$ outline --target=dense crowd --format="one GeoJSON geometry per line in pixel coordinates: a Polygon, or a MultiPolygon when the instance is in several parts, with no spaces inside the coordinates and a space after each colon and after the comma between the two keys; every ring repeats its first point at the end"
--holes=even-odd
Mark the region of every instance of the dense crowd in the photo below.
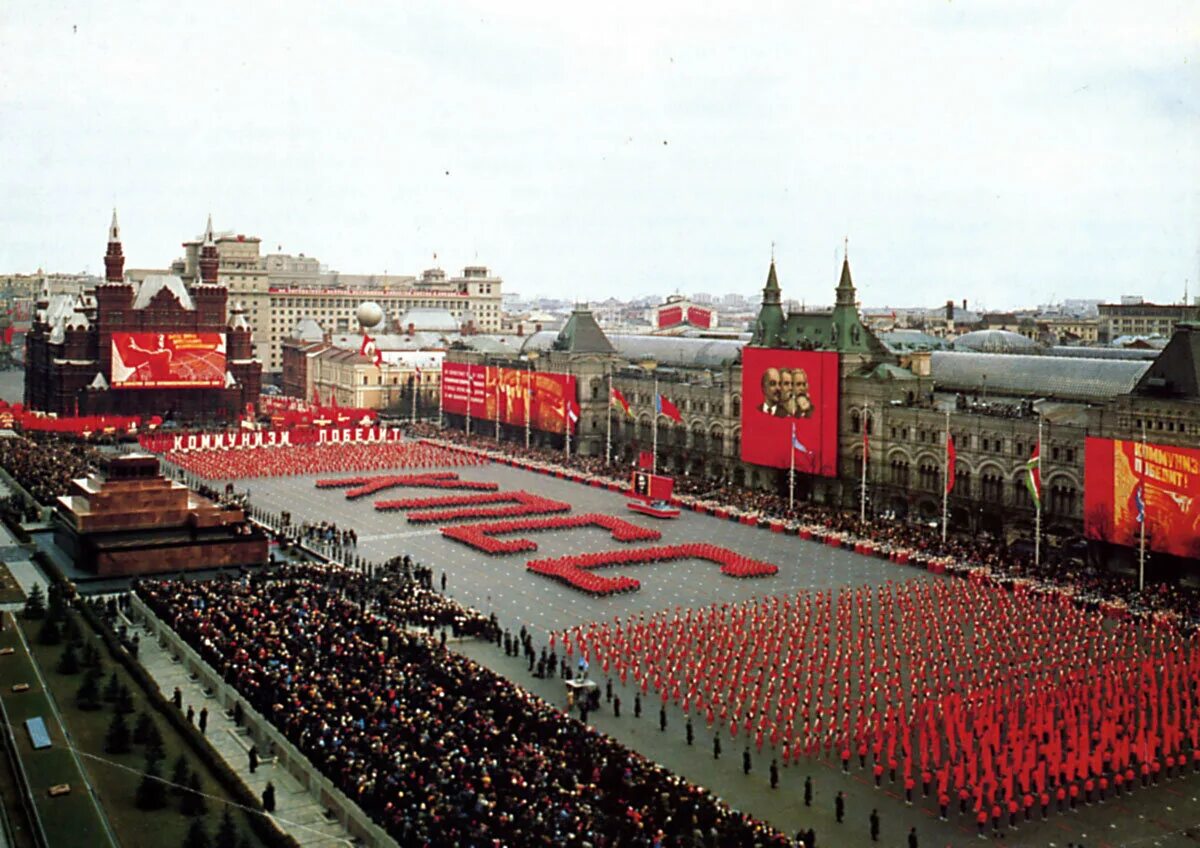
{"type": "MultiPolygon", "coordinates": [[[[1178,614],[1186,627],[1200,627],[1200,591],[1176,584],[1149,583],[1139,592],[1136,576],[1112,572],[1088,563],[1077,562],[1048,550],[1039,565],[1026,550],[1010,548],[986,534],[962,535],[952,532],[944,543],[939,528],[871,517],[861,522],[856,512],[800,501],[791,509],[785,496],[703,478],[676,477],[675,484],[676,495],[701,498],[706,502],[791,522],[813,525],[885,546],[909,549],[930,556],[948,558],[963,565],[983,566],[999,579],[1030,579],[1051,585],[1066,586],[1087,603],[1117,598],[1132,611],[1167,611],[1178,614]]],[[[620,464],[606,465],[602,457],[565,457],[562,451],[540,448],[526,448],[505,443],[503,453],[537,463],[558,465],[623,484],[628,482],[628,469],[620,464]]],[[[478,436],[466,437],[461,431],[441,430],[429,425],[418,425],[415,433],[484,450],[496,449],[493,440],[478,436]]]]}
{"type": "MultiPolygon", "coordinates": [[[[732,810],[701,789],[668,772],[479,665],[408,629],[419,622],[421,599],[414,581],[399,579],[393,592],[383,592],[365,575],[305,565],[240,579],[207,582],[141,581],[135,590],[331,779],[405,845],[732,846],[787,845],[786,838],[764,825],[732,810]]],[[[491,628],[495,624],[464,610],[469,619],[491,628]]]]}
{"type": "Polygon", "coordinates": [[[454,467],[479,464],[480,460],[460,452],[420,442],[398,442],[347,444],[333,443],[217,450],[168,451],[164,459],[203,479],[220,480],[306,475],[329,472],[353,472],[405,468],[454,467]]]}
{"type": "Polygon", "coordinates": [[[83,443],[66,439],[31,434],[0,439],[0,465],[21,486],[39,502],[45,505],[53,505],[58,496],[66,493],[71,480],[85,476],[99,464],[101,456],[97,450],[83,443]]]}

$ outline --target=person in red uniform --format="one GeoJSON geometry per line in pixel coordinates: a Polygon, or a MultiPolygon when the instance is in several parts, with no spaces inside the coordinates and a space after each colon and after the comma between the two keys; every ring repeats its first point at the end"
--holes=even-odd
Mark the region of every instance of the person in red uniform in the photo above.
{"type": "Polygon", "coordinates": [[[1023,798],[1024,817],[1026,822],[1031,821],[1032,811],[1035,801],[1033,795],[1027,792],[1023,798]]]}
{"type": "Polygon", "coordinates": [[[911,775],[906,775],[904,780],[906,805],[911,807],[913,804],[913,794],[915,786],[915,781],[911,775]]]}
{"type": "Polygon", "coordinates": [[[941,821],[948,821],[948,809],[950,802],[950,796],[944,791],[939,794],[938,801],[940,813],[939,817],[941,821]]]}
{"type": "Polygon", "coordinates": [[[1056,790],[1055,796],[1057,804],[1057,808],[1059,815],[1065,811],[1065,802],[1067,795],[1066,788],[1060,783],[1056,790]]]}
{"type": "Polygon", "coordinates": [[[977,813],[976,818],[978,830],[978,837],[981,839],[986,839],[985,830],[988,818],[987,811],[981,808],[977,813]]]}
{"type": "Polygon", "coordinates": [[[1015,798],[1010,798],[1007,803],[1007,807],[1009,816],[1009,827],[1012,829],[1016,829],[1018,825],[1017,819],[1020,808],[1020,806],[1015,798]]]}
{"type": "Polygon", "coordinates": [[[1051,798],[1047,791],[1043,790],[1039,796],[1039,801],[1041,805],[1042,821],[1047,820],[1048,812],[1051,798]]]}

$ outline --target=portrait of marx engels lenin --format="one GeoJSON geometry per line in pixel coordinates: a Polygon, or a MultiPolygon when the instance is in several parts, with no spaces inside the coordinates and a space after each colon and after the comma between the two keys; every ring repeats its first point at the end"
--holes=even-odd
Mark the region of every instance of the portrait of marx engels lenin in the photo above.
{"type": "Polygon", "coordinates": [[[807,372],[800,368],[789,369],[769,367],[763,370],[761,381],[763,400],[758,410],[764,414],[782,418],[808,418],[812,416],[814,409],[809,393],[809,382],[807,372]]]}

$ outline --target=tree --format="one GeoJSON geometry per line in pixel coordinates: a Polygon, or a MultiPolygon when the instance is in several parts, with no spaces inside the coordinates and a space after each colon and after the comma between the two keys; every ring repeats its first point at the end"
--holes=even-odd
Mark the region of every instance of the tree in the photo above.
{"type": "Polygon", "coordinates": [[[51,584],[48,591],[48,617],[57,622],[62,622],[66,617],[66,602],[63,589],[57,584],[51,584]]]}
{"type": "Polygon", "coordinates": [[[103,698],[105,702],[113,703],[117,700],[120,690],[121,683],[115,670],[111,673],[103,691],[103,698]]]}
{"type": "Polygon", "coordinates": [[[131,749],[130,733],[123,714],[116,712],[113,716],[106,734],[105,751],[111,754],[127,754],[131,749]]]}
{"type": "Polygon", "coordinates": [[[78,626],[76,616],[69,614],[65,616],[63,624],[63,634],[67,641],[78,647],[82,642],[82,635],[78,626]]]}
{"type": "Polygon", "coordinates": [[[145,746],[145,751],[147,759],[151,759],[161,762],[165,757],[165,750],[162,736],[156,724],[152,720],[147,731],[145,746]]]}
{"type": "Polygon", "coordinates": [[[145,811],[159,810],[165,807],[167,803],[166,785],[162,780],[158,761],[148,758],[146,762],[144,775],[136,791],[135,802],[138,809],[145,811]]]}
{"type": "Polygon", "coordinates": [[[208,835],[203,818],[194,818],[182,844],[182,848],[212,848],[212,844],[208,835]]]}
{"type": "Polygon", "coordinates": [[[153,721],[145,711],[140,711],[138,715],[132,734],[132,740],[134,744],[146,744],[150,730],[153,725],[153,721]]]}
{"type": "Polygon", "coordinates": [[[90,669],[102,669],[103,665],[103,660],[100,652],[92,642],[87,642],[84,646],[82,654],[82,663],[85,668],[90,669]]]}
{"type": "Polygon", "coordinates": [[[134,705],[131,691],[127,685],[121,683],[119,687],[117,697],[115,701],[115,709],[122,714],[131,714],[134,710],[134,705]]]}
{"type": "Polygon", "coordinates": [[[79,709],[86,711],[100,710],[101,704],[98,683],[100,675],[99,671],[95,669],[89,669],[86,673],[82,683],[76,694],[76,704],[79,709]]]}
{"type": "Polygon", "coordinates": [[[46,613],[45,602],[45,595],[39,583],[35,584],[26,600],[23,611],[24,617],[29,620],[36,620],[44,618],[46,613]]]}
{"type": "Polygon", "coordinates": [[[230,807],[226,805],[217,831],[213,841],[213,848],[238,848],[239,831],[230,813],[230,807]]]}
{"type": "Polygon", "coordinates": [[[207,804],[203,792],[203,786],[197,773],[193,771],[189,776],[187,790],[183,794],[181,802],[181,811],[184,815],[195,816],[204,816],[207,811],[207,804]]]}
{"type": "Polygon", "coordinates": [[[191,772],[187,761],[184,755],[180,754],[174,763],[170,782],[172,785],[172,792],[177,795],[183,795],[188,785],[191,772]]]}
{"type": "Polygon", "coordinates": [[[80,670],[80,664],[79,659],[72,644],[68,643],[61,656],[57,667],[57,671],[62,674],[70,675],[77,674],[80,670]]]}
{"type": "Polygon", "coordinates": [[[61,644],[62,640],[62,635],[57,621],[52,616],[46,616],[40,629],[38,635],[38,642],[43,645],[50,646],[61,644]]]}

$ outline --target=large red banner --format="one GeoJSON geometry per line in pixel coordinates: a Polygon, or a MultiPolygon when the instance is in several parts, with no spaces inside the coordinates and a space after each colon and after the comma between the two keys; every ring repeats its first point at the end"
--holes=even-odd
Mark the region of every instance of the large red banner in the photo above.
{"type": "Polygon", "coordinates": [[[1086,537],[1127,546],[1137,546],[1140,542],[1139,512],[1144,514],[1147,547],[1152,550],[1183,557],[1200,558],[1200,450],[1130,441],[1088,437],[1085,443],[1085,474],[1084,523],[1086,537]],[[1138,486],[1143,488],[1143,511],[1138,506],[1138,486]]]}
{"type": "Polygon", "coordinates": [[[712,310],[703,307],[689,306],[687,314],[687,322],[695,327],[704,328],[711,328],[714,323],[712,320],[713,315],[712,310]]]}
{"type": "Polygon", "coordinates": [[[683,322],[683,308],[679,306],[670,306],[659,309],[657,316],[657,328],[666,328],[675,326],[683,322]]]}
{"type": "Polygon", "coordinates": [[[576,382],[574,376],[552,372],[541,372],[492,366],[472,365],[442,361],[442,404],[445,411],[460,414],[470,414],[473,419],[495,421],[498,408],[500,422],[515,426],[525,426],[527,405],[529,410],[531,427],[546,432],[563,433],[566,419],[566,399],[576,400],[576,382]]]}
{"type": "Polygon", "coordinates": [[[839,400],[838,353],[831,352],[778,350],[746,346],[743,350],[741,459],[748,463],[789,469],[793,451],[796,472],[832,477],[837,476],[837,433],[839,400]]]}
{"type": "Polygon", "coordinates": [[[115,388],[222,388],[225,384],[226,362],[225,333],[190,333],[115,332],[111,339],[112,357],[111,385],[115,388]]]}

